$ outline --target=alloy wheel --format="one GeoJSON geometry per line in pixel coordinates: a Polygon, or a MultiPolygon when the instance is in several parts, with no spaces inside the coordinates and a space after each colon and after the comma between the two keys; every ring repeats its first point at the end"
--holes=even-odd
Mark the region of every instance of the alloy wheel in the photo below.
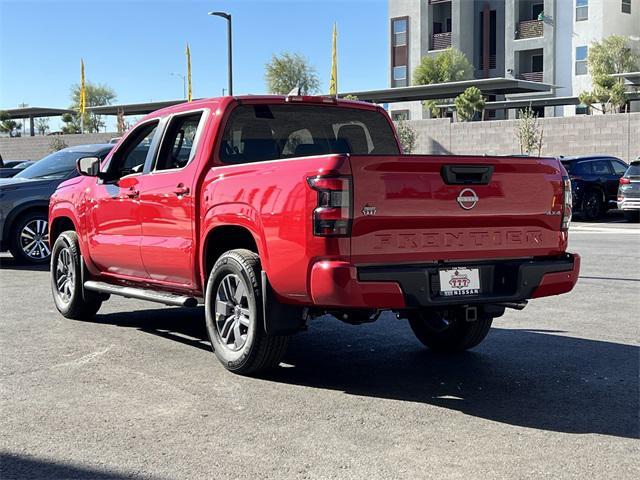
{"type": "Polygon", "coordinates": [[[249,331],[251,314],[248,299],[248,292],[244,283],[237,274],[228,274],[222,280],[219,285],[216,293],[215,306],[215,318],[216,328],[224,345],[232,351],[238,351],[245,345],[249,331]]]}
{"type": "Polygon", "coordinates": [[[36,218],[25,224],[20,233],[20,245],[25,256],[37,260],[41,260],[47,258],[51,252],[49,244],[48,224],[47,220],[36,218]]]}
{"type": "Polygon", "coordinates": [[[65,303],[69,303],[71,300],[75,285],[75,267],[72,255],[69,247],[62,248],[58,255],[56,264],[55,279],[56,287],[61,300],[65,303]]]}

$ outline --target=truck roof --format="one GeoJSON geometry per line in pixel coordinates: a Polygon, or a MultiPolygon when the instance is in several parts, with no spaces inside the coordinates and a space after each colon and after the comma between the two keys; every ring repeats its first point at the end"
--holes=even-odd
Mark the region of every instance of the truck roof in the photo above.
{"type": "Polygon", "coordinates": [[[289,103],[315,105],[340,106],[341,107],[358,108],[368,110],[377,110],[382,108],[375,104],[354,100],[343,99],[326,96],[293,96],[271,95],[242,95],[238,96],[233,96],[215,97],[186,102],[156,110],[143,118],[152,118],[199,108],[225,108],[232,103],[271,104],[284,104],[289,103]]]}

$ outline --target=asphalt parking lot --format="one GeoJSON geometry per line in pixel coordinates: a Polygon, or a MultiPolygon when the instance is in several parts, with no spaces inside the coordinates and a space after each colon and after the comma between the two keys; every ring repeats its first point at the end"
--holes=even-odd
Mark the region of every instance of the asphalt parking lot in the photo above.
{"type": "Polygon", "coordinates": [[[511,311],[496,321],[488,339],[475,350],[449,358],[428,352],[415,340],[407,324],[386,315],[376,324],[354,327],[326,318],[314,321],[307,332],[295,337],[284,365],[268,376],[260,379],[235,376],[222,369],[208,348],[202,311],[160,307],[144,302],[112,298],[91,323],[65,320],[55,310],[49,291],[48,271],[23,269],[4,254],[0,260],[1,478],[75,478],[112,479],[125,477],[163,479],[304,478],[638,478],[640,474],[639,389],[640,226],[626,224],[614,216],[605,223],[575,223],[570,248],[583,256],[581,279],[572,294],[534,301],[522,312],[511,311]]]}

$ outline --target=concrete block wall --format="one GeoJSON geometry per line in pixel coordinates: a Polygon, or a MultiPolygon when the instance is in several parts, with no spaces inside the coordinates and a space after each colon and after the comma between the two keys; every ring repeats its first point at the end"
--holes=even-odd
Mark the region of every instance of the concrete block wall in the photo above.
{"type": "MultiPolygon", "coordinates": [[[[640,156],[640,113],[625,114],[543,118],[538,120],[544,132],[544,143],[541,155],[547,156],[601,154],[613,155],[628,162],[640,156]]],[[[418,133],[417,143],[414,153],[435,154],[487,154],[492,155],[519,154],[520,150],[516,134],[518,127],[518,120],[507,120],[463,123],[453,122],[449,119],[435,119],[431,120],[417,120],[408,122],[418,133]]]]}
{"type": "Polygon", "coordinates": [[[96,133],[94,134],[81,134],[75,135],[20,137],[14,138],[4,137],[0,137],[0,153],[4,161],[13,160],[37,160],[51,153],[51,143],[56,137],[60,138],[69,146],[100,143],[108,143],[110,139],[118,136],[118,133],[96,133]]]}

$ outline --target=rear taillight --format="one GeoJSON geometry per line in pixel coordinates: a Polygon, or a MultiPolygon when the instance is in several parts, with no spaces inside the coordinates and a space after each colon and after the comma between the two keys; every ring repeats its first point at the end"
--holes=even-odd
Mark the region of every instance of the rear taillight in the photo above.
{"type": "Polygon", "coordinates": [[[619,180],[620,185],[624,185],[632,183],[630,179],[625,177],[621,177],[619,180]]]}
{"type": "Polygon", "coordinates": [[[313,190],[317,191],[317,206],[313,212],[313,232],[315,236],[350,236],[352,219],[351,196],[351,177],[345,176],[317,176],[307,178],[308,183],[313,190]]]}
{"type": "Polygon", "coordinates": [[[569,177],[563,175],[563,187],[564,191],[563,196],[563,203],[562,216],[561,229],[564,231],[568,231],[569,227],[572,217],[572,190],[571,181],[569,177]]]}

